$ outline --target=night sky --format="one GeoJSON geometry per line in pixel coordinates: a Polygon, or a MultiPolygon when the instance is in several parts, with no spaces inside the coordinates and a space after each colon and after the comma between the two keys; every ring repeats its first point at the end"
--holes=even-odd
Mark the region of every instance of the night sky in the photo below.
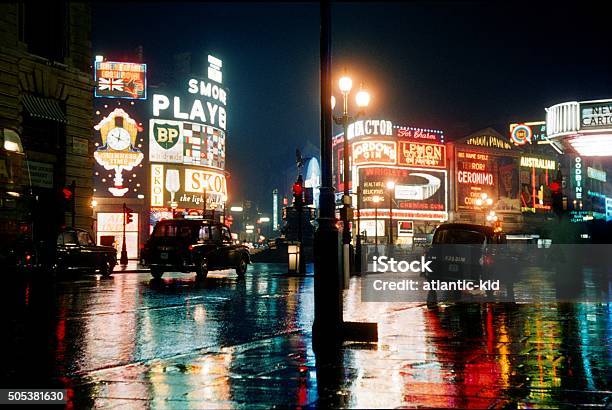
{"type": "MultiPolygon", "coordinates": [[[[597,2],[539,2],[501,4],[474,2],[465,3],[427,2],[397,3],[338,3],[332,5],[334,94],[339,97],[336,84],[345,67],[358,85],[361,81],[373,96],[368,115],[392,120],[395,124],[443,129],[449,141],[490,125],[505,134],[509,122],[544,120],[546,107],[563,101],[612,98],[612,67],[610,52],[609,14],[597,2]]],[[[195,61],[205,57],[209,52],[223,60],[224,82],[230,91],[228,101],[227,168],[231,172],[230,193],[232,202],[248,199],[259,202],[265,211],[271,212],[271,191],[278,183],[276,174],[294,164],[295,149],[309,143],[319,146],[319,3],[224,3],[112,3],[93,4],[93,51],[113,59],[132,60],[137,46],[143,45],[151,85],[172,81],[173,54],[191,52],[195,61]]]]}

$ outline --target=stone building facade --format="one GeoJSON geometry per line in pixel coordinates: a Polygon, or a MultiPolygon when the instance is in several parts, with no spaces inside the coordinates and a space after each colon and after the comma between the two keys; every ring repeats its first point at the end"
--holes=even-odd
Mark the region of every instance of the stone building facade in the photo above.
{"type": "Polygon", "coordinates": [[[20,232],[33,232],[35,236],[49,234],[63,225],[71,226],[73,219],[76,227],[91,229],[93,222],[91,203],[92,194],[93,144],[93,92],[91,26],[90,4],[71,2],[35,2],[0,3],[0,127],[4,141],[0,148],[5,178],[0,180],[2,203],[0,210],[0,222],[6,241],[20,232]],[[63,188],[75,181],[75,211],[74,219],[62,193],[63,188]],[[19,137],[21,146],[5,142],[14,138],[15,133],[19,137]]]}

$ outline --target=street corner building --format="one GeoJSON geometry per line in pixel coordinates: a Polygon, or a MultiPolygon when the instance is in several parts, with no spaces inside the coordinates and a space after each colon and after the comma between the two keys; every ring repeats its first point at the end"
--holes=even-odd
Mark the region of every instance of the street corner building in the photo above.
{"type": "Polygon", "coordinates": [[[93,82],[91,72],[91,19],[90,6],[85,3],[48,3],[21,2],[0,4],[0,132],[0,228],[3,243],[11,243],[24,236],[41,240],[73,222],[75,226],[90,230],[93,220],[90,203],[92,194],[92,126],[93,82]]]}

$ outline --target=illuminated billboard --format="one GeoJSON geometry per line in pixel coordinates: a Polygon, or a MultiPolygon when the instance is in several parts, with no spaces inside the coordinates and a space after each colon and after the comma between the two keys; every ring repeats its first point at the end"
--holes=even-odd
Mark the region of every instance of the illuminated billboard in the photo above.
{"type": "Polygon", "coordinates": [[[521,211],[534,213],[539,212],[547,212],[551,210],[552,202],[549,187],[550,182],[554,179],[557,165],[555,160],[538,157],[528,156],[522,156],[520,159],[520,173],[519,177],[520,185],[520,191],[521,211]]]}
{"type": "Polygon", "coordinates": [[[408,126],[396,126],[396,135],[398,139],[402,139],[415,140],[423,142],[436,143],[444,143],[444,138],[443,131],[438,130],[417,128],[408,126]]]}
{"type": "Polygon", "coordinates": [[[433,144],[410,141],[398,141],[398,165],[402,165],[416,167],[428,167],[446,169],[446,147],[441,144],[433,144]]]}
{"type": "Polygon", "coordinates": [[[502,211],[520,211],[520,204],[518,196],[518,169],[517,158],[487,154],[477,152],[457,151],[456,156],[456,206],[458,210],[476,210],[475,201],[484,192],[495,201],[495,209],[502,211]]]}
{"type": "Polygon", "coordinates": [[[97,165],[94,173],[97,196],[104,196],[106,190],[115,197],[121,197],[130,196],[127,194],[137,195],[140,190],[140,184],[137,180],[137,175],[141,166],[144,156],[141,150],[142,144],[138,134],[142,131],[141,126],[125,111],[120,108],[116,108],[96,124],[93,128],[99,132],[99,138],[95,143],[96,148],[93,155],[97,165]],[[104,189],[103,193],[97,190],[104,189]]]}
{"type": "Polygon", "coordinates": [[[371,164],[396,164],[396,143],[392,141],[365,140],[367,141],[352,142],[352,153],[353,151],[352,159],[354,165],[371,164]]]}
{"type": "Polygon", "coordinates": [[[392,208],[400,214],[404,211],[413,211],[434,212],[436,217],[417,216],[413,219],[444,219],[439,217],[447,213],[447,175],[445,170],[439,170],[408,168],[394,168],[377,167],[373,168],[359,168],[359,181],[361,188],[361,194],[359,198],[359,207],[369,209],[377,207],[389,210],[389,191],[386,184],[391,180],[395,182],[395,187],[392,193],[392,208]],[[376,205],[373,200],[374,195],[384,198],[383,202],[376,205]]]}
{"type": "Polygon", "coordinates": [[[216,168],[223,170],[225,166],[225,132],[215,127],[184,121],[165,120],[151,119],[149,123],[149,158],[150,162],[171,163],[204,166],[216,168]]]}
{"type": "Polygon", "coordinates": [[[95,61],[95,97],[137,99],[146,99],[146,64],[125,62],[95,61]]]}
{"type": "Polygon", "coordinates": [[[550,144],[546,136],[546,121],[540,121],[536,122],[515,123],[510,124],[510,138],[513,143],[518,146],[529,144],[550,144]]]}
{"type": "Polygon", "coordinates": [[[176,164],[151,164],[150,176],[151,202],[151,207],[169,208],[173,206],[178,209],[187,209],[194,208],[202,210],[205,194],[209,210],[226,201],[227,197],[227,186],[225,174],[221,171],[199,167],[194,167],[176,164]]]}
{"type": "Polygon", "coordinates": [[[612,100],[603,100],[605,101],[589,102],[580,102],[580,129],[584,130],[593,129],[612,129],[612,100]]]}
{"type": "Polygon", "coordinates": [[[220,128],[222,130],[226,130],[227,120],[227,114],[226,110],[227,100],[227,92],[222,85],[207,81],[191,78],[186,81],[185,86],[188,96],[170,96],[163,94],[153,94],[152,101],[153,117],[166,118],[170,117],[171,119],[189,121],[220,128]]]}

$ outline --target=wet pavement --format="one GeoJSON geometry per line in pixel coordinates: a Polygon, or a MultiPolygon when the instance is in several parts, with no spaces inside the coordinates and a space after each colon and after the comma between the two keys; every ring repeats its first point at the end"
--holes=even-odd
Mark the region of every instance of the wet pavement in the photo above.
{"type": "Polygon", "coordinates": [[[310,335],[313,316],[313,277],[286,277],[284,265],[254,264],[242,281],[231,271],[211,272],[205,281],[197,281],[194,275],[166,274],[160,282],[152,281],[146,272],[118,273],[107,279],[91,276],[58,280],[9,280],[2,287],[5,345],[0,387],[68,388],[69,408],[258,408],[307,406],[368,408],[421,407],[467,408],[603,408],[611,406],[612,313],[609,303],[441,303],[429,307],[424,303],[362,303],[359,278],[353,278],[345,297],[345,320],[378,322],[379,342],[375,344],[347,342],[331,359],[322,360],[313,354],[310,335]]]}

